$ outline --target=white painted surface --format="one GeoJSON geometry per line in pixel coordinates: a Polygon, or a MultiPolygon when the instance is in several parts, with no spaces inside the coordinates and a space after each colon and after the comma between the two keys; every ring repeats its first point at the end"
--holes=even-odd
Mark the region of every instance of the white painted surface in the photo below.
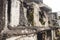
{"type": "Polygon", "coordinates": [[[12,1],[11,8],[11,21],[10,25],[13,26],[17,26],[19,23],[19,19],[20,15],[19,17],[20,13],[20,2],[17,0],[10,0],[12,1]]]}

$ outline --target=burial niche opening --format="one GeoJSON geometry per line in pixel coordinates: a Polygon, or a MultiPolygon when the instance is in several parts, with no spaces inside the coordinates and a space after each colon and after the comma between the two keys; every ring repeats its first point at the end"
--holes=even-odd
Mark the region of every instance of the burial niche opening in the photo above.
{"type": "Polygon", "coordinates": [[[31,7],[30,6],[27,10],[27,18],[29,23],[33,26],[34,25],[33,20],[34,16],[33,18],[34,9],[31,7]]]}
{"type": "Polygon", "coordinates": [[[40,21],[42,25],[45,25],[45,22],[43,18],[46,18],[44,14],[44,11],[40,11],[42,12],[39,11],[39,21],[40,21]]]}
{"type": "Polygon", "coordinates": [[[37,34],[37,40],[42,40],[42,34],[43,33],[39,32],[37,34]]]}

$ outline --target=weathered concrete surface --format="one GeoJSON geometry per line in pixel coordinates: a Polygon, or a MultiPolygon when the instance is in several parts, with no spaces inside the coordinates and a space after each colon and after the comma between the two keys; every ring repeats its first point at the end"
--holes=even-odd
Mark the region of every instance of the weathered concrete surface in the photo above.
{"type": "Polygon", "coordinates": [[[19,36],[8,38],[5,40],[37,40],[37,35],[36,34],[33,34],[29,35],[25,35],[19,36]]]}
{"type": "Polygon", "coordinates": [[[20,1],[18,0],[11,0],[11,16],[10,14],[11,20],[10,24],[11,26],[15,26],[19,25],[19,21],[20,13],[20,1]]]}
{"type": "Polygon", "coordinates": [[[39,12],[40,8],[39,10],[39,5],[35,3],[33,3],[34,5],[33,4],[34,11],[34,15],[33,13],[34,17],[34,25],[37,26],[42,26],[40,22],[39,21],[39,12]]]}

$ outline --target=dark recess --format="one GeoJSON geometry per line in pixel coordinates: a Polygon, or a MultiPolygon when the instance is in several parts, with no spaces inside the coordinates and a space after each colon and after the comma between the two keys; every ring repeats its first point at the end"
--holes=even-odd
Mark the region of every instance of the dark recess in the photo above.
{"type": "Polygon", "coordinates": [[[11,0],[7,0],[8,2],[8,21],[10,24],[10,19],[11,13],[10,15],[11,9],[11,0]]]}

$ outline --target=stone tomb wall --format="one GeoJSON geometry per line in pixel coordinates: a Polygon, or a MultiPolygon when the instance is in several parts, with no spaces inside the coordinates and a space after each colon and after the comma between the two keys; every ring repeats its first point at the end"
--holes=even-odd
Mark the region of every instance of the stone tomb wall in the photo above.
{"type": "Polygon", "coordinates": [[[25,35],[19,36],[8,38],[5,40],[37,40],[37,35],[36,34],[33,34],[29,35],[25,35]]]}

